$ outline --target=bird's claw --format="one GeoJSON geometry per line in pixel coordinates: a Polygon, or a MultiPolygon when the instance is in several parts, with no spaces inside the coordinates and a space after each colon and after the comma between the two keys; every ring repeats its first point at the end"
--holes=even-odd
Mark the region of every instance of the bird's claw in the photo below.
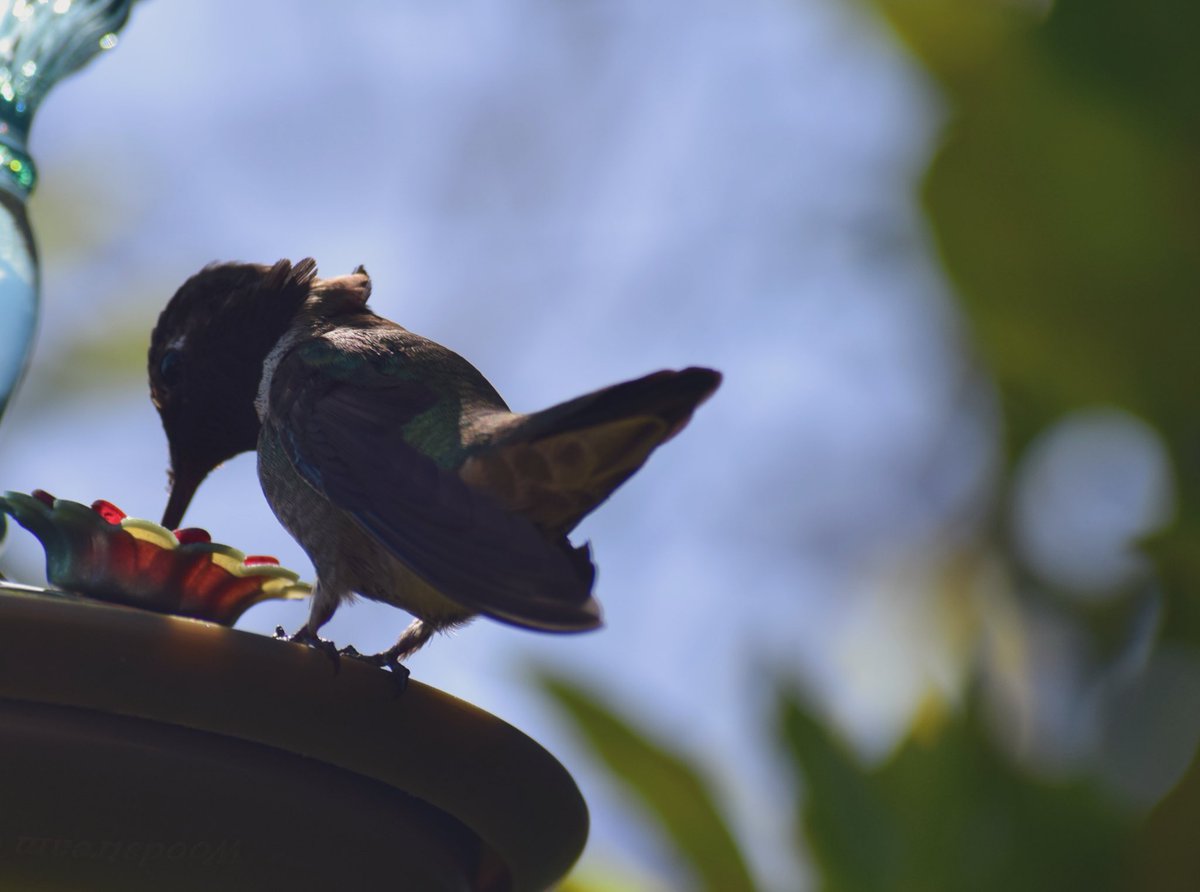
{"type": "Polygon", "coordinates": [[[288,635],[282,626],[277,626],[274,633],[275,640],[304,644],[328,656],[333,661],[335,672],[340,671],[340,662],[343,657],[362,662],[377,668],[390,670],[395,688],[395,695],[399,696],[406,689],[410,673],[400,660],[399,655],[390,650],[374,654],[362,654],[352,645],[347,645],[339,650],[332,641],[320,638],[306,625],[292,635],[288,635]]]}
{"type": "Polygon", "coordinates": [[[395,655],[388,651],[368,655],[360,653],[353,645],[349,645],[338,651],[339,656],[345,657],[359,661],[375,667],[390,670],[396,689],[396,697],[406,689],[410,672],[395,655]]]}
{"type": "Polygon", "coordinates": [[[321,638],[308,627],[307,623],[293,635],[288,636],[282,626],[277,625],[274,636],[276,640],[283,640],[293,643],[303,644],[325,655],[332,661],[335,673],[340,672],[340,653],[333,641],[321,638]]]}
{"type": "Polygon", "coordinates": [[[377,659],[377,655],[367,655],[360,652],[352,645],[348,645],[338,651],[339,655],[378,667],[382,667],[382,662],[377,659]]]}
{"type": "Polygon", "coordinates": [[[398,697],[403,694],[407,687],[410,674],[410,670],[397,659],[388,660],[384,654],[376,656],[384,657],[383,666],[390,670],[394,688],[394,697],[398,697]]]}

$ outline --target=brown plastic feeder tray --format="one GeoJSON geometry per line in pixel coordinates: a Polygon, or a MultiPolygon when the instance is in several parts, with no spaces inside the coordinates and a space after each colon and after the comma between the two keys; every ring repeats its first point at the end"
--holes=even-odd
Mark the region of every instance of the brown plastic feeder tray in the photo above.
{"type": "Polygon", "coordinates": [[[478,892],[543,891],[565,875],[584,847],[588,822],[585,804],[568,772],[541,747],[502,720],[414,680],[400,694],[388,672],[345,659],[337,672],[327,655],[210,623],[93,602],[41,589],[0,582],[0,890],[325,890],[357,888],[478,892]]]}

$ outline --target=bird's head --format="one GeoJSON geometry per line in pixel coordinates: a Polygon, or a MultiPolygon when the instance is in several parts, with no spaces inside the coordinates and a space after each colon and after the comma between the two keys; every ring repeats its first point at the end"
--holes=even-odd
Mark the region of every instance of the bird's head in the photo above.
{"type": "Polygon", "coordinates": [[[209,266],[187,280],[164,308],[152,333],[148,361],[151,398],[161,418],[169,443],[171,492],[162,525],[177,528],[195,492],[208,473],[231,457],[255,448],[260,427],[255,402],[266,356],[289,326],[315,283],[316,263],[310,258],[294,264],[284,259],[273,265],[229,263],[209,266]]]}

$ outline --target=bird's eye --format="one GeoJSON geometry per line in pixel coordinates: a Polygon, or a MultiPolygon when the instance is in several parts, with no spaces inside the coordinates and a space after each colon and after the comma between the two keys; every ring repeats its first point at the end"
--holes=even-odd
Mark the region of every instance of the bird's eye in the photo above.
{"type": "Polygon", "coordinates": [[[182,369],[182,358],[178,349],[167,349],[161,358],[159,368],[159,376],[163,385],[171,387],[178,383],[181,377],[182,369]]]}

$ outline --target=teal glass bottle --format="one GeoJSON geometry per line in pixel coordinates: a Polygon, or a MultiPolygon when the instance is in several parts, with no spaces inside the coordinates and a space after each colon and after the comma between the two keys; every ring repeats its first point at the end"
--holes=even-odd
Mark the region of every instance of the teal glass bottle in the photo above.
{"type": "Polygon", "coordinates": [[[36,243],[27,217],[26,202],[36,182],[36,169],[26,147],[30,123],[42,99],[54,84],[117,43],[117,34],[126,21],[134,0],[0,0],[0,419],[27,365],[38,318],[39,276],[36,243]]]}

